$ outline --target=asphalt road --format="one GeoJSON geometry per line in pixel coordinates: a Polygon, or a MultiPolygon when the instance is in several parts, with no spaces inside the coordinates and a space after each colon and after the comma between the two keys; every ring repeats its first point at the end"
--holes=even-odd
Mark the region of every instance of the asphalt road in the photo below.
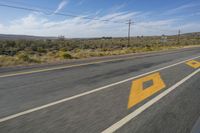
{"type": "Polygon", "coordinates": [[[108,133],[108,132],[131,133],[199,133],[200,125],[200,48],[189,48],[180,50],[143,54],[97,58],[68,62],[57,64],[23,67],[4,68],[0,69],[0,133],[94,133],[101,132],[108,133]]]}

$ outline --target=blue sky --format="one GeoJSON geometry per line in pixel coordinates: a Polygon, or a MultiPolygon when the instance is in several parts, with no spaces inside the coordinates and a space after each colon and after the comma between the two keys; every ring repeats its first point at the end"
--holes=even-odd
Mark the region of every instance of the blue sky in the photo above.
{"type": "Polygon", "coordinates": [[[145,35],[176,34],[179,29],[184,33],[189,32],[193,32],[200,31],[200,0],[0,0],[0,5],[6,5],[17,6],[36,9],[42,12],[27,11],[5,7],[0,6],[0,34],[21,34],[45,36],[56,36],[63,35],[70,38],[73,37],[90,37],[113,36],[127,36],[127,26],[126,21],[130,19],[134,21],[131,34],[132,36],[145,35]],[[107,19],[111,20],[111,22],[105,22],[97,20],[87,20],[82,17],[89,17],[98,19],[102,20],[107,19]],[[78,17],[57,16],[56,13],[72,14],[78,17]],[[113,23],[113,21],[122,22],[124,23],[113,23]]]}

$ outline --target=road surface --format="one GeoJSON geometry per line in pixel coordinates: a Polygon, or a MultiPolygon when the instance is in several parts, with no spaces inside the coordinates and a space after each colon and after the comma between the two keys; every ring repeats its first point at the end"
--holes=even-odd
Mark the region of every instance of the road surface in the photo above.
{"type": "Polygon", "coordinates": [[[192,132],[197,133],[200,128],[200,62],[200,47],[169,51],[143,54],[96,58],[57,64],[23,67],[4,68],[0,69],[0,133],[93,133],[103,132],[108,133],[112,132],[127,133],[188,133],[192,132]]]}

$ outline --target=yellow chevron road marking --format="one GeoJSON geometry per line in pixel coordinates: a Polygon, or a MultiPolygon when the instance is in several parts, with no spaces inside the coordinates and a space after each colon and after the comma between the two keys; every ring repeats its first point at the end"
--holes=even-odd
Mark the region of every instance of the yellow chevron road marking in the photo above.
{"type": "Polygon", "coordinates": [[[197,69],[195,68],[200,68],[200,62],[193,60],[186,62],[186,64],[190,66],[192,66],[190,67],[197,69]]]}
{"type": "Polygon", "coordinates": [[[132,85],[129,98],[128,105],[128,109],[129,109],[137,104],[142,101],[154,94],[160,90],[166,87],[165,83],[163,81],[160,76],[160,73],[156,73],[149,75],[133,81],[132,84],[132,85]],[[150,81],[154,82],[153,83],[152,85],[146,88],[144,88],[144,83],[150,81]]]}

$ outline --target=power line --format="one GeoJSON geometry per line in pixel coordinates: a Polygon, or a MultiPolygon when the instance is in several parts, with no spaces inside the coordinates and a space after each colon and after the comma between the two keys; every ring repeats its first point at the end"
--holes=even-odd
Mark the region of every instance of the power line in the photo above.
{"type": "MultiPolygon", "coordinates": [[[[129,28],[128,26],[128,45],[130,45],[130,41],[131,25],[134,23],[130,21],[132,20],[127,21],[129,22],[127,23],[126,23],[127,19],[126,22],[124,19],[124,22],[120,21],[113,21],[111,20],[121,15],[118,15],[109,19],[102,19],[94,18],[90,17],[80,16],[70,13],[64,13],[60,12],[56,13],[52,10],[47,9],[47,10],[52,13],[47,13],[40,9],[31,8],[27,7],[17,6],[6,4],[0,4],[1,7],[5,7],[17,9],[36,12],[42,13],[46,15],[56,15],[68,17],[73,17],[73,18],[77,17],[89,20],[93,20],[97,21],[108,22],[116,23],[120,24],[128,24],[129,28]]],[[[136,26],[142,27],[148,29],[158,30],[162,32],[173,32],[171,31],[175,32],[175,30],[173,30],[159,29],[155,27],[151,27],[144,25],[138,25],[136,26]]],[[[15,3],[22,3],[20,2],[12,2],[15,3]]],[[[11,2],[13,1],[8,1],[11,2]]],[[[45,9],[44,7],[43,9],[45,9]]]]}
{"type": "Polygon", "coordinates": [[[128,46],[130,46],[130,39],[131,27],[132,23],[133,24],[132,20],[129,20],[128,24],[127,22],[128,26],[128,46]]]}
{"type": "MultiPolygon", "coordinates": [[[[55,12],[49,9],[46,9],[50,12],[52,13],[47,13],[40,9],[30,8],[26,7],[16,6],[5,4],[0,4],[0,6],[5,7],[17,9],[36,12],[42,13],[46,15],[56,15],[68,17],[77,17],[89,20],[94,20],[96,21],[109,22],[123,24],[125,24],[125,22],[119,21],[113,21],[111,20],[117,17],[121,15],[118,15],[109,19],[101,19],[89,17],[87,17],[75,15],[71,13],[61,13],[63,12],[53,13],[55,12]]],[[[148,27],[144,25],[138,25],[136,26],[142,27],[148,29],[158,30],[162,32],[174,32],[178,30],[172,30],[160,29],[153,27],[149,27],[148,25],[148,27]]],[[[14,2],[9,0],[6,2],[10,2],[22,4],[26,4],[27,3],[19,2],[14,2]]],[[[129,1],[131,0],[126,0],[129,1]]]]}
{"type": "Polygon", "coordinates": [[[180,44],[180,40],[181,30],[179,28],[178,33],[178,44],[180,44]]]}
{"type": "MultiPolygon", "coordinates": [[[[23,2],[19,2],[8,0],[5,1],[2,1],[3,3],[6,2],[6,4],[7,6],[7,3],[18,4],[20,4],[21,7],[21,5],[26,6],[32,6],[36,7],[37,10],[38,8],[37,9],[38,6],[40,10],[41,8],[45,11],[52,12],[47,14],[47,13],[44,14],[49,15],[54,14],[54,10],[53,12],[54,9],[47,7],[40,6],[27,3],[23,2]]],[[[110,18],[109,21],[118,17],[122,15],[123,14],[118,14],[120,15],[117,15],[113,17],[110,18]]],[[[67,10],[67,13],[74,14],[75,14],[75,12],[67,10]]],[[[64,12],[60,12],[59,10],[59,13],[63,13],[61,14],[66,13],[66,11],[64,12]]],[[[94,17],[87,17],[89,18],[93,18],[94,20],[94,17]]],[[[129,1],[131,0],[126,0],[129,1]]],[[[40,11],[42,11],[41,9],[40,11]]]]}
{"type": "MultiPolygon", "coordinates": [[[[7,0],[5,1],[0,1],[1,2],[8,4],[8,3],[15,4],[19,4],[21,7],[21,5],[24,6],[29,6],[36,7],[38,10],[37,6],[38,7],[41,9],[41,8],[49,11],[55,10],[54,9],[47,7],[42,6],[33,4],[28,4],[30,3],[16,1],[7,0]]],[[[74,13],[76,12],[70,11],[69,10],[66,12],[70,13],[74,13]]]]}
{"type": "MultiPolygon", "coordinates": [[[[110,19],[101,19],[88,17],[80,16],[72,14],[62,13],[54,13],[52,10],[52,14],[55,15],[70,17],[77,17],[89,20],[93,20],[105,22],[109,22],[116,23],[125,24],[125,22],[119,21],[113,21],[110,19]]],[[[36,12],[42,13],[46,15],[51,15],[49,14],[48,14],[43,11],[39,9],[30,8],[26,7],[15,6],[6,4],[0,4],[1,7],[5,7],[17,9],[36,12]]]]}

